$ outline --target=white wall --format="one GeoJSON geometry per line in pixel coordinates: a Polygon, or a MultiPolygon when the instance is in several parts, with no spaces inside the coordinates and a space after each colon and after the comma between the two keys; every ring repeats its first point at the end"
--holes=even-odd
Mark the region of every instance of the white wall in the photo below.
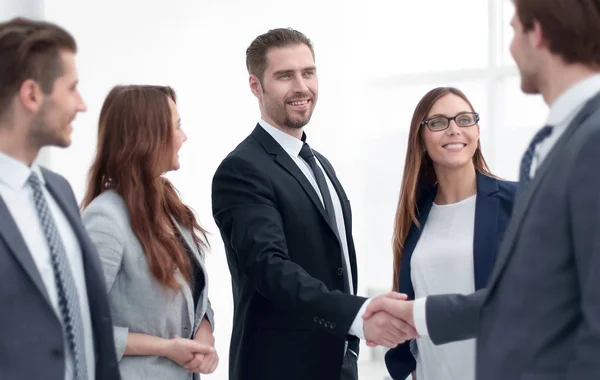
{"type": "MultiPolygon", "coordinates": [[[[436,85],[454,84],[465,90],[482,116],[482,142],[488,161],[497,173],[510,179],[516,179],[518,161],[531,135],[543,122],[546,111],[539,99],[521,96],[516,77],[509,76],[496,82],[488,80],[486,70],[492,70],[488,50],[494,48],[506,50],[506,32],[502,30],[497,39],[489,29],[488,6],[496,0],[423,0],[416,2],[389,0],[354,1],[330,0],[307,0],[294,4],[272,0],[228,0],[212,1],[172,0],[167,3],[136,0],[107,0],[95,2],[70,0],[44,0],[45,18],[62,25],[75,35],[80,48],[78,58],[81,91],[90,111],[79,116],[74,125],[73,146],[65,150],[52,149],[47,163],[68,178],[80,200],[83,194],[87,170],[95,148],[98,114],[105,95],[116,84],[168,84],[176,89],[184,128],[189,138],[181,153],[182,169],[170,176],[189,204],[198,212],[201,223],[212,232],[211,241],[213,248],[209,256],[210,297],[217,314],[217,348],[221,357],[220,368],[208,379],[226,379],[232,312],[230,280],[221,240],[211,215],[210,184],[215,169],[224,156],[251,131],[259,116],[256,100],[248,90],[245,66],[245,50],[253,38],[271,28],[290,26],[305,32],[314,42],[320,81],[320,101],[307,132],[312,146],[327,155],[333,163],[353,205],[361,295],[371,288],[386,290],[391,287],[391,231],[401,177],[410,117],[417,102],[424,93],[436,85]],[[432,76],[422,75],[414,80],[413,73],[433,72],[432,76]],[[468,69],[482,73],[470,77],[468,69]]],[[[375,377],[386,372],[379,362],[375,377]]],[[[510,64],[504,52],[500,64],[510,64]]],[[[366,349],[360,360],[371,357],[366,349]]],[[[507,17],[501,17],[500,24],[507,25],[507,17]]]]}
{"type": "Polygon", "coordinates": [[[22,17],[39,18],[43,13],[42,4],[44,0],[2,0],[0,3],[0,21],[5,20],[11,19],[15,17],[22,17]]]}

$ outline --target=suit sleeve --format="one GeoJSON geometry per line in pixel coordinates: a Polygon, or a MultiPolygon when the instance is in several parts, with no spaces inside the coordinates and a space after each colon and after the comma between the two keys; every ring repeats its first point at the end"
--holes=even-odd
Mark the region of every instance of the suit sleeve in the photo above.
{"type": "Polygon", "coordinates": [[[438,345],[458,341],[475,338],[481,308],[484,300],[487,294],[487,289],[481,289],[469,295],[452,294],[436,295],[427,297],[426,304],[426,319],[429,336],[434,344],[438,345]]]}
{"type": "Polygon", "coordinates": [[[598,273],[600,266],[600,171],[598,167],[600,160],[600,132],[597,132],[587,139],[574,162],[568,182],[568,208],[574,251],[574,262],[577,272],[580,313],[580,318],[574,353],[569,364],[565,380],[573,380],[596,379],[600,378],[600,315],[600,277],[598,273]]]}
{"type": "Polygon", "coordinates": [[[270,180],[257,168],[246,160],[236,156],[230,156],[222,162],[214,177],[212,193],[213,203],[213,214],[227,248],[228,259],[235,262],[240,275],[245,276],[261,295],[280,308],[306,315],[317,329],[328,331],[340,337],[345,337],[348,333],[356,315],[366,299],[334,290],[330,291],[320,280],[314,278],[299,265],[290,260],[281,216],[277,207],[277,201],[270,180]]]}
{"type": "MultiPolygon", "coordinates": [[[[82,216],[84,225],[91,240],[97,249],[101,262],[108,291],[112,289],[114,283],[118,272],[120,270],[125,248],[125,239],[119,228],[119,224],[114,221],[107,213],[94,207],[90,207],[84,211],[82,216]]],[[[129,331],[128,326],[113,326],[117,359],[120,361],[124,355],[127,343],[129,331]]]]}

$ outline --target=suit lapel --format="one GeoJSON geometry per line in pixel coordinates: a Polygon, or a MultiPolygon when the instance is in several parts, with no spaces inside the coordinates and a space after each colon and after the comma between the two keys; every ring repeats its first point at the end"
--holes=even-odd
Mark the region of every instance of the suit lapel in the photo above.
{"type": "Polygon", "coordinates": [[[47,291],[37,267],[25,242],[22,235],[13,219],[9,210],[1,197],[0,198],[0,214],[2,217],[0,220],[0,234],[4,239],[10,250],[16,258],[49,305],[52,307],[47,291]]]}
{"type": "MultiPolygon", "coordinates": [[[[204,260],[203,260],[190,232],[179,224],[176,219],[171,216],[171,220],[180,233],[187,248],[192,254],[193,258],[199,267],[203,272],[205,284],[206,288],[208,284],[208,276],[205,270],[204,260]]],[[[193,326],[193,332],[196,328],[195,323],[195,317],[198,310],[194,310],[194,304],[193,293],[190,291],[186,293],[186,300],[191,326],[193,326]]],[[[206,303],[204,299],[207,298],[207,292],[202,292],[203,296],[198,304],[198,308],[200,308],[206,303]]]]}
{"type": "Polygon", "coordinates": [[[474,268],[475,289],[478,290],[486,287],[488,281],[494,265],[495,259],[496,245],[498,229],[498,219],[500,208],[499,200],[491,195],[498,191],[497,181],[478,172],[477,177],[477,195],[475,211],[473,256],[474,268]]]}
{"type": "Polygon", "coordinates": [[[555,144],[536,172],[534,177],[524,190],[519,188],[518,194],[511,219],[495,265],[489,285],[491,287],[495,284],[514,250],[513,248],[518,238],[523,220],[526,215],[531,203],[531,200],[539,189],[540,185],[554,163],[560,157],[563,150],[580,125],[594,112],[600,107],[600,93],[591,99],[576,116],[555,144]]]}
{"type": "Polygon", "coordinates": [[[261,144],[268,153],[275,156],[275,161],[293,176],[299,183],[305,192],[310,198],[317,209],[339,241],[339,236],[337,226],[333,226],[327,216],[323,205],[316,191],[304,174],[284,149],[259,125],[257,125],[252,134],[261,144]]]}
{"type": "MultiPolygon", "coordinates": [[[[352,219],[350,207],[346,194],[333,169],[324,158],[321,154],[315,151],[315,154],[325,172],[325,176],[329,178],[336,192],[336,194],[340,202],[343,216],[350,263],[351,267],[353,282],[353,291],[356,295],[357,287],[357,265],[355,252],[352,251],[353,247],[353,242],[351,245],[352,237],[352,219]]],[[[337,226],[332,226],[336,235],[341,244],[341,242],[338,231],[337,226]]]]}
{"type": "MultiPolygon", "coordinates": [[[[99,258],[95,247],[90,240],[83,226],[78,208],[75,203],[75,208],[69,207],[69,202],[65,197],[66,190],[70,193],[70,189],[64,189],[59,187],[54,178],[55,174],[42,168],[42,172],[44,176],[46,187],[52,197],[56,202],[68,221],[80,245],[86,285],[90,307],[90,311],[94,312],[99,305],[95,302],[98,290],[101,289],[101,295],[106,291],[104,281],[104,277],[99,258]],[[95,257],[90,255],[96,255],[95,257]]],[[[94,321],[94,314],[92,318],[94,321]]]]}

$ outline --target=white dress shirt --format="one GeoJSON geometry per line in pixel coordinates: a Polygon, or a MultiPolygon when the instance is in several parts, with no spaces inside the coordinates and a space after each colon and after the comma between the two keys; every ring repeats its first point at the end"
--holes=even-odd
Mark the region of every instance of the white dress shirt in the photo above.
{"type": "Polygon", "coordinates": [[[546,124],[553,126],[552,134],[547,138],[537,145],[535,150],[530,173],[532,179],[536,171],[557,141],[585,104],[589,100],[600,91],[600,75],[594,75],[581,81],[570,88],[557,98],[550,108],[550,113],[548,118],[546,124]]]}
{"type": "MultiPolygon", "coordinates": [[[[312,185],[323,204],[323,199],[312,170],[307,162],[299,156],[301,150],[303,146],[304,142],[272,126],[262,119],[258,122],[264,130],[286,151],[312,185]]],[[[335,215],[336,219],[338,232],[342,246],[343,256],[348,269],[347,276],[349,283],[349,289],[353,290],[353,281],[349,257],[345,223],[340,199],[329,177],[316,156],[316,160],[324,175],[331,195],[335,215]]],[[[350,329],[349,334],[359,337],[360,339],[364,339],[362,315],[366,310],[369,300],[363,304],[356,317],[350,329]]]]}
{"type": "MultiPolygon", "coordinates": [[[[596,74],[579,82],[567,90],[560,96],[555,101],[550,108],[550,113],[546,125],[553,126],[552,134],[538,145],[535,151],[530,174],[532,179],[536,171],[547,156],[555,144],[582,108],[587,101],[600,92],[600,74],[596,74]]],[[[419,298],[415,300],[413,307],[413,316],[416,329],[420,336],[429,336],[426,321],[426,298],[419,298]]]]}
{"type": "MultiPolygon", "coordinates": [[[[68,261],[78,293],[83,325],[88,375],[88,379],[93,380],[95,376],[95,354],[89,305],[80,244],[68,220],[57,203],[45,187],[45,180],[39,167],[34,164],[31,168],[17,160],[0,152],[0,196],[4,201],[24,240],[45,286],[51,303],[61,324],[62,320],[58,304],[58,294],[55,281],[49,246],[43,231],[34,202],[33,190],[27,181],[32,171],[38,175],[43,185],[42,190],[64,245],[68,261]]],[[[66,371],[64,380],[70,380],[74,378],[74,364],[65,336],[64,341],[66,371]]],[[[36,365],[36,358],[31,358],[32,365],[36,365]]]]}
{"type": "MultiPolygon", "coordinates": [[[[416,298],[447,293],[471,294],[475,289],[473,247],[476,195],[456,203],[445,205],[433,205],[411,258],[411,278],[416,298]]],[[[428,336],[416,340],[417,348],[416,361],[417,380],[475,380],[475,339],[472,339],[435,346],[428,336]]]]}

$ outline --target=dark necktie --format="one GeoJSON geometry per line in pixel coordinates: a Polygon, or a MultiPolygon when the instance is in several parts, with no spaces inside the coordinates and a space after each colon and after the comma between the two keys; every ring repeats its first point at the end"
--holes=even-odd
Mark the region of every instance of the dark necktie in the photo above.
{"type": "Polygon", "coordinates": [[[530,174],[532,162],[534,156],[535,150],[539,143],[543,141],[551,135],[553,128],[552,126],[545,126],[539,130],[533,138],[526,151],[522,159],[520,169],[519,186],[521,191],[524,190],[525,186],[530,182],[531,178],[530,174]]]}
{"type": "Polygon", "coordinates": [[[62,320],[63,329],[68,345],[68,350],[73,356],[75,374],[74,379],[79,380],[84,380],[88,378],[83,331],[83,326],[78,294],[63,243],[41,188],[41,182],[36,173],[32,172],[27,181],[32,188],[35,204],[41,226],[50,249],[51,259],[58,296],[59,309],[62,320]]]}
{"type": "MultiPolygon", "coordinates": [[[[339,236],[336,218],[330,191],[323,172],[318,164],[313,152],[308,144],[304,143],[299,155],[303,159],[308,163],[312,170],[322,197],[326,213],[329,219],[329,221],[336,235],[339,239],[339,236]]],[[[349,286],[348,275],[348,270],[342,248],[342,268],[344,276],[344,288],[346,293],[351,293],[349,286]]]]}

